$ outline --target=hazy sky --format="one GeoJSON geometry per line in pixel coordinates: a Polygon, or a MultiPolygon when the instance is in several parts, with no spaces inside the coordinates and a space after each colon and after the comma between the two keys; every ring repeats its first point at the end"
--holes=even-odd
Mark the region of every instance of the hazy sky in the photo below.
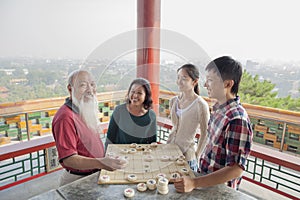
{"type": "MultiPolygon", "coordinates": [[[[242,60],[247,59],[289,61],[300,61],[300,29],[299,22],[300,16],[298,0],[219,0],[161,0],[161,28],[175,31],[192,39],[205,50],[210,57],[228,54],[242,60]]],[[[134,30],[136,26],[136,0],[0,0],[0,57],[13,56],[51,57],[86,58],[98,45],[121,33],[134,30]]]]}

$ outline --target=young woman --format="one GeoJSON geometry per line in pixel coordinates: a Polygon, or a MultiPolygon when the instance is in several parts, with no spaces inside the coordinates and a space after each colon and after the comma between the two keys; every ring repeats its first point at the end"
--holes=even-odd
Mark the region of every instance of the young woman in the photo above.
{"type": "Polygon", "coordinates": [[[203,150],[204,142],[206,138],[206,134],[209,117],[209,107],[207,103],[203,98],[199,96],[199,86],[198,88],[199,72],[195,65],[190,64],[186,64],[177,69],[177,84],[180,91],[179,95],[172,98],[170,101],[171,118],[173,126],[169,137],[166,143],[174,143],[178,145],[184,155],[190,166],[193,170],[197,171],[197,167],[198,159],[201,154],[203,150]],[[197,147],[195,149],[195,135],[199,127],[200,129],[200,136],[197,147]]]}
{"type": "Polygon", "coordinates": [[[113,113],[109,124],[105,146],[107,148],[107,144],[129,144],[133,143],[142,144],[149,144],[156,141],[156,133],[157,129],[156,124],[156,117],[155,112],[151,110],[153,101],[152,102],[150,84],[146,79],[141,78],[137,78],[131,83],[126,96],[126,103],[120,105],[116,107],[113,113]]]}

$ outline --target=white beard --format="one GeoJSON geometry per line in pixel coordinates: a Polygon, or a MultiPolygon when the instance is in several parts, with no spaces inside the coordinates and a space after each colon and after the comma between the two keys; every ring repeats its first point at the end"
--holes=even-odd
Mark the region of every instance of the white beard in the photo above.
{"type": "Polygon", "coordinates": [[[98,106],[98,102],[96,97],[94,95],[92,99],[87,102],[84,102],[82,97],[80,101],[75,97],[73,90],[74,92],[74,88],[72,91],[72,100],[73,104],[77,106],[79,110],[79,114],[81,118],[85,123],[89,129],[93,131],[95,133],[99,133],[100,129],[100,123],[98,119],[98,112],[99,114],[98,106]]]}

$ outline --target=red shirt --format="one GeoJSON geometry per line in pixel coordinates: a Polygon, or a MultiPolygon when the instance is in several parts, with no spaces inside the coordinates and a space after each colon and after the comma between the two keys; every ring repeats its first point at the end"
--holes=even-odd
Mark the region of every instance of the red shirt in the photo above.
{"type": "MultiPolygon", "coordinates": [[[[74,171],[79,171],[65,166],[62,161],[63,159],[75,154],[87,157],[94,158],[100,158],[104,157],[104,147],[99,135],[91,131],[81,119],[79,115],[76,111],[76,109],[71,110],[70,101],[64,105],[60,108],[54,117],[52,123],[52,129],[53,135],[55,140],[58,153],[59,160],[62,166],[67,169],[74,171]]],[[[82,172],[88,172],[92,170],[80,170],[82,172]]]]}

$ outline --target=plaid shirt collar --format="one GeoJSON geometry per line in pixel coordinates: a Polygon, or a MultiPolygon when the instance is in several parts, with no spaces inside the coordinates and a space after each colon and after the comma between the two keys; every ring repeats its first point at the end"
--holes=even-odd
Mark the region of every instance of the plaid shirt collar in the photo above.
{"type": "Polygon", "coordinates": [[[233,99],[230,99],[226,102],[220,105],[217,101],[217,103],[213,105],[212,109],[215,113],[216,110],[222,110],[226,109],[224,110],[228,109],[228,105],[229,106],[233,103],[240,104],[240,98],[241,97],[237,96],[233,99]]]}

